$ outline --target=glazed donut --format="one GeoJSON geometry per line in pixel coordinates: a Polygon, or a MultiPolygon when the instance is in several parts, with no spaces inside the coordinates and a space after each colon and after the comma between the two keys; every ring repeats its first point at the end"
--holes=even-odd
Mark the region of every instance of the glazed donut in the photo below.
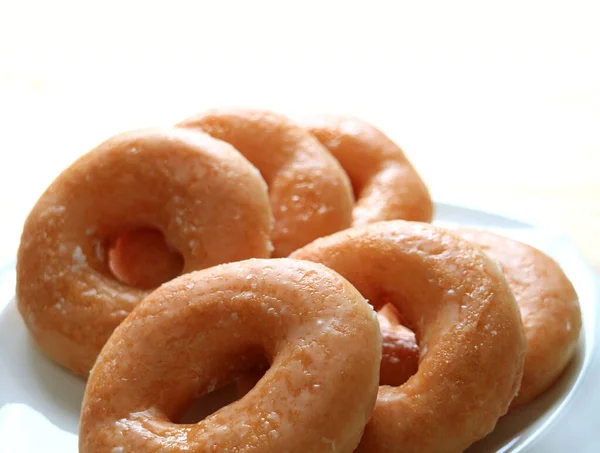
{"type": "Polygon", "coordinates": [[[560,375],[575,353],[582,322],[577,293],[570,281],[556,262],[547,255],[533,247],[488,231],[462,228],[456,231],[463,238],[477,245],[489,256],[498,262],[519,305],[527,340],[527,347],[522,384],[518,394],[513,401],[512,408],[531,401],[550,387],[560,375]]]}
{"type": "Polygon", "coordinates": [[[149,295],[116,330],[102,351],[90,375],[83,401],[79,443],[80,453],[135,452],[257,452],[322,453],[329,452],[350,453],[354,450],[375,404],[378,385],[378,371],[381,354],[381,338],[374,311],[354,287],[336,273],[319,264],[289,259],[254,260],[222,265],[176,278],[149,295]],[[264,377],[245,397],[223,408],[196,424],[174,424],[193,399],[226,383],[250,366],[258,351],[264,353],[271,365],[264,377]]]}
{"type": "Polygon", "coordinates": [[[76,161],[55,180],[38,201],[25,222],[17,261],[17,297],[19,310],[37,345],[55,361],[82,376],[86,377],[100,350],[114,329],[149,291],[124,284],[113,276],[108,263],[107,250],[119,235],[144,227],[156,228],[163,234],[167,243],[181,254],[184,273],[225,262],[254,257],[268,257],[271,251],[270,234],[272,219],[266,185],[254,167],[230,145],[200,133],[181,129],[171,128],[128,132],[113,137],[76,161]]]}
{"type": "Polygon", "coordinates": [[[292,257],[322,263],[344,276],[377,308],[392,302],[419,340],[420,362],[417,372],[399,387],[381,386],[374,411],[356,452],[460,452],[493,429],[497,421],[507,410],[520,385],[526,344],[522,323],[515,300],[498,266],[470,243],[430,224],[401,221],[389,221],[346,230],[318,240],[293,253],[292,257]]]}
{"type": "Polygon", "coordinates": [[[433,214],[433,205],[428,189],[401,149],[380,131],[373,126],[357,118],[329,115],[320,115],[305,120],[304,125],[337,159],[349,176],[356,198],[356,203],[353,213],[353,226],[359,226],[379,221],[400,219],[429,222],[433,214]]]}
{"type": "Polygon", "coordinates": [[[177,126],[201,130],[219,139],[229,142],[257,167],[268,184],[275,221],[272,239],[274,247],[273,257],[282,257],[317,238],[350,227],[353,204],[352,190],[347,176],[339,164],[312,135],[285,117],[264,111],[237,109],[218,109],[199,114],[182,122],[177,126]]]}
{"type": "MultiPolygon", "coordinates": [[[[527,340],[527,346],[522,383],[519,392],[512,402],[511,408],[517,407],[533,400],[551,386],[564,369],[574,354],[582,322],[577,295],[571,283],[556,262],[546,255],[533,247],[488,231],[460,228],[454,232],[482,249],[487,255],[496,260],[502,269],[519,306],[527,340]]],[[[416,344],[412,338],[405,336],[396,342],[394,335],[400,324],[399,320],[390,318],[387,324],[380,323],[382,331],[384,347],[381,369],[386,371],[386,380],[402,383],[417,370],[417,366],[412,362],[404,360],[407,355],[412,356],[416,344]],[[392,367],[400,361],[408,363],[407,368],[397,370],[392,367]],[[386,342],[391,345],[385,350],[386,342]]]]}

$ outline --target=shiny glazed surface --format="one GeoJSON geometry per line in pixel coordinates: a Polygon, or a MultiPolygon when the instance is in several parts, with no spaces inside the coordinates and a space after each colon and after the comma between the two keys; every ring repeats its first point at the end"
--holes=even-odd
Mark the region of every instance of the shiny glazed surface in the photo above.
{"type": "MultiPolygon", "coordinates": [[[[452,232],[476,245],[492,258],[497,261],[503,272],[519,306],[527,339],[527,350],[521,387],[510,407],[514,408],[530,402],[550,387],[562,372],[575,352],[582,323],[578,298],[573,286],[557,263],[542,252],[529,245],[483,230],[461,228],[452,232]]],[[[397,331],[402,327],[399,320],[391,318],[387,324],[380,323],[384,340],[384,352],[382,360],[382,370],[389,370],[386,379],[401,383],[417,370],[416,364],[402,359],[411,354],[415,347],[414,337],[398,336],[397,331]],[[393,369],[400,362],[407,364],[409,369],[393,369]]]]}
{"type": "Polygon", "coordinates": [[[428,222],[432,220],[433,212],[433,204],[427,187],[400,147],[394,143],[378,129],[364,121],[356,118],[331,115],[319,115],[307,119],[302,123],[337,159],[348,174],[356,197],[356,204],[353,211],[353,226],[361,226],[373,222],[399,219],[428,222]]]}
{"type": "Polygon", "coordinates": [[[531,401],[549,387],[558,377],[574,354],[582,324],[581,314],[577,294],[573,286],[560,267],[553,259],[534,247],[487,231],[463,228],[455,231],[463,238],[479,246],[488,256],[497,261],[503,272],[519,306],[527,339],[527,346],[522,385],[512,404],[515,407],[531,401]]]}
{"type": "Polygon", "coordinates": [[[257,167],[268,184],[275,224],[273,232],[274,258],[287,256],[293,251],[319,237],[350,227],[353,205],[352,190],[346,174],[335,159],[311,134],[284,116],[264,111],[247,109],[217,109],[201,113],[185,120],[177,126],[201,130],[219,139],[229,142],[257,167]]]}
{"type": "Polygon", "coordinates": [[[162,286],[145,299],[117,329],[101,353],[92,371],[84,396],[79,443],[80,453],[149,452],[238,452],[243,451],[305,453],[336,452],[351,453],[359,442],[364,426],[372,411],[377,394],[381,339],[375,312],[354,287],[336,273],[316,263],[286,259],[250,260],[227,264],[182,276],[162,286]],[[262,353],[272,364],[266,374],[247,395],[195,424],[174,423],[189,404],[197,397],[219,387],[253,365],[262,353]]]}
{"type": "Polygon", "coordinates": [[[517,305],[498,266],[475,247],[443,229],[422,223],[399,221],[390,221],[348,230],[317,240],[294,253],[291,257],[319,262],[342,274],[377,308],[391,302],[398,310],[407,326],[415,332],[420,348],[420,363],[417,373],[400,387],[380,386],[376,405],[357,452],[459,452],[492,431],[499,417],[505,414],[520,385],[525,351],[525,336],[517,305]]]}
{"type": "Polygon", "coordinates": [[[161,231],[168,243],[182,255],[184,272],[251,257],[268,257],[271,251],[270,234],[272,220],[266,186],[256,169],[230,145],[198,132],[171,128],[141,130],[120,134],[104,142],[63,171],[39,199],[25,222],[17,262],[17,294],[19,311],[38,346],[54,360],[81,376],[86,377],[100,350],[114,329],[149,291],[128,286],[115,279],[108,266],[107,248],[114,238],[133,228],[151,227],[161,231]]]}

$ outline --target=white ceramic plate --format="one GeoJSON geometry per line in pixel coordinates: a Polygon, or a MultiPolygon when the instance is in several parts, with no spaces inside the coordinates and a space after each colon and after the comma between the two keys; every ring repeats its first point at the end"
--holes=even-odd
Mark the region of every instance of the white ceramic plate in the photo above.
{"type": "MultiPolygon", "coordinates": [[[[493,433],[468,449],[468,453],[511,452],[536,453],[563,453],[571,450],[578,453],[596,453],[600,451],[600,337],[599,329],[600,283],[597,275],[583,260],[566,237],[522,223],[495,215],[444,204],[437,204],[437,224],[459,224],[490,228],[538,247],[556,259],[574,284],[580,298],[584,326],[576,356],[561,378],[547,393],[530,405],[501,419],[493,433]]],[[[13,298],[15,273],[14,262],[0,269],[0,452],[13,453],[77,453],[77,434],[80,405],[85,383],[48,360],[34,348],[16,308],[13,298]]]]}

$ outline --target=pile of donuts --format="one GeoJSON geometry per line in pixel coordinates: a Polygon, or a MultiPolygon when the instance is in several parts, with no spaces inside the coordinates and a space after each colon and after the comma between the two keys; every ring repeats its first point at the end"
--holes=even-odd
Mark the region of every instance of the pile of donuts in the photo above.
{"type": "Polygon", "coordinates": [[[87,380],[81,415],[79,446],[80,453],[177,452],[371,452],[460,452],[492,431],[500,416],[537,398],[555,382],[575,352],[582,322],[576,291],[555,261],[532,247],[487,231],[460,228],[446,229],[431,225],[433,206],[428,190],[400,148],[376,128],[357,118],[321,115],[298,123],[278,114],[250,109],[219,109],[199,114],[173,127],[138,130],[117,134],[78,159],[55,180],[37,202],[24,224],[17,264],[17,298],[19,311],[36,345],[52,360],[87,380]],[[182,414],[199,398],[228,385],[237,385],[239,398],[196,423],[181,423],[182,414]]]}

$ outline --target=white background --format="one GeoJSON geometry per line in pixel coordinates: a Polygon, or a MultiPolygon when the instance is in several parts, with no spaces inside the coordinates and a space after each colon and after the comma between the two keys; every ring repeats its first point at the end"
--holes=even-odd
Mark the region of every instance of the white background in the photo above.
{"type": "Polygon", "coordinates": [[[511,214],[569,232],[586,255],[600,264],[600,177],[600,1],[409,2],[379,1],[252,1],[168,2],[0,0],[0,234],[4,241],[0,253],[14,254],[23,219],[41,192],[66,165],[99,142],[124,129],[173,123],[205,107],[236,104],[273,109],[292,115],[323,111],[356,114],[373,122],[401,144],[429,184],[435,198],[511,214]]]}

